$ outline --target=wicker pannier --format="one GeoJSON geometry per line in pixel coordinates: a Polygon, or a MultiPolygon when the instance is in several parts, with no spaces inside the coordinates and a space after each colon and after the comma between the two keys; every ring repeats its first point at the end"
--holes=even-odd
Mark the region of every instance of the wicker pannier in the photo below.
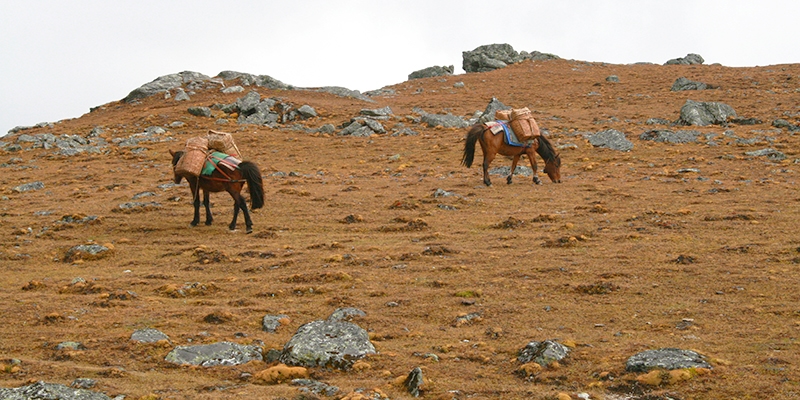
{"type": "Polygon", "coordinates": [[[208,153],[208,140],[203,137],[188,138],[185,150],[185,154],[180,158],[175,167],[175,173],[178,175],[184,175],[199,176],[205,163],[206,157],[208,153]]]}
{"type": "Polygon", "coordinates": [[[230,133],[218,131],[210,130],[207,135],[209,149],[214,150],[233,156],[237,158],[241,158],[241,153],[236,145],[232,136],[230,133]]]}
{"type": "Polygon", "coordinates": [[[511,119],[511,110],[497,110],[495,114],[495,119],[498,120],[503,120],[507,121],[511,119]]]}
{"type": "Polygon", "coordinates": [[[521,109],[513,109],[511,112],[511,119],[510,124],[519,141],[524,142],[532,139],[535,137],[540,136],[540,132],[537,124],[533,118],[529,108],[523,108],[521,109]]]}

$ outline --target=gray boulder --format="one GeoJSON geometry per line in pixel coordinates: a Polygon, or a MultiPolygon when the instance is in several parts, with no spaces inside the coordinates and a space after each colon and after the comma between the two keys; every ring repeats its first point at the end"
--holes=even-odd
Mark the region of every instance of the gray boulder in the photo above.
{"type": "Polygon", "coordinates": [[[316,110],[312,107],[308,105],[304,105],[297,109],[297,114],[303,119],[314,118],[318,116],[316,110]]]}
{"type": "Polygon", "coordinates": [[[20,193],[30,191],[40,190],[44,188],[45,186],[43,182],[39,181],[35,181],[35,182],[28,183],[14,187],[12,191],[16,193],[20,193]]]}
{"type": "Polygon", "coordinates": [[[104,394],[83,389],[77,388],[73,388],[63,385],[44,382],[40,381],[35,383],[21,387],[15,388],[0,388],[0,399],[5,400],[110,400],[111,398],[104,394]]]}
{"type": "Polygon", "coordinates": [[[716,124],[717,125],[725,125],[731,117],[736,119],[737,115],[733,108],[721,102],[699,102],[691,100],[687,100],[680,110],[680,117],[678,121],[679,124],[688,125],[704,126],[716,124]]]}
{"type": "Polygon", "coordinates": [[[776,119],[772,122],[772,126],[773,126],[780,129],[786,129],[790,131],[791,132],[796,132],[800,131],[800,126],[793,124],[792,124],[788,121],[784,119],[776,119]]]}
{"type": "Polygon", "coordinates": [[[484,72],[506,67],[507,65],[522,62],[524,58],[508,44],[492,44],[480,46],[471,51],[466,51],[462,52],[462,67],[467,73],[474,72],[484,72]]]}
{"type": "Polygon", "coordinates": [[[686,130],[675,132],[663,129],[655,129],[642,133],[639,137],[640,140],[648,140],[656,142],[669,143],[676,143],[674,144],[697,142],[701,134],[697,131],[691,130],[686,130]]]}
{"type": "Polygon", "coordinates": [[[309,367],[320,367],[333,368],[345,370],[350,368],[354,362],[370,354],[375,354],[376,350],[370,341],[366,330],[353,323],[345,321],[328,319],[313,321],[299,327],[296,333],[285,345],[280,357],[280,362],[290,365],[309,367]]]}
{"type": "Polygon", "coordinates": [[[249,345],[244,345],[228,342],[219,342],[211,344],[192,346],[177,346],[165,357],[165,361],[175,364],[182,365],[194,365],[206,367],[219,366],[230,366],[243,364],[255,360],[259,361],[263,360],[261,347],[249,345]]]}
{"type": "Polygon", "coordinates": [[[484,123],[495,120],[495,113],[499,110],[508,110],[512,108],[506,105],[497,99],[493,97],[490,101],[478,120],[478,123],[484,123]]]}
{"type": "Polygon", "coordinates": [[[190,101],[190,97],[183,88],[178,88],[174,100],[177,101],[190,101]]]}
{"type": "Polygon", "coordinates": [[[534,51],[529,53],[525,51],[520,51],[520,55],[524,60],[542,61],[560,59],[560,57],[556,55],[549,53],[543,53],[538,51],[534,51]]]}
{"type": "Polygon", "coordinates": [[[648,350],[637,354],[629,358],[626,363],[626,370],[630,372],[646,372],[655,368],[660,368],[668,370],[691,368],[712,368],[703,355],[693,351],[674,348],[664,348],[655,350],[648,350]]]}
{"type": "Polygon", "coordinates": [[[786,159],[787,157],[785,154],[777,150],[770,148],[758,150],[755,151],[747,152],[746,151],[745,155],[753,157],[765,157],[771,161],[779,162],[786,159]]]}
{"type": "Polygon", "coordinates": [[[704,63],[704,59],[699,54],[689,53],[686,57],[671,59],[666,62],[665,65],[696,65],[704,63]]]}
{"type": "Polygon", "coordinates": [[[701,82],[689,80],[688,78],[683,77],[679,77],[673,84],[670,91],[700,90],[705,90],[710,87],[706,84],[701,82]]]}
{"type": "Polygon", "coordinates": [[[518,357],[518,361],[523,364],[533,362],[535,362],[543,366],[546,366],[554,362],[563,360],[569,353],[569,348],[553,340],[547,340],[542,342],[532,341],[527,344],[524,348],[520,350],[518,357]]]}
{"type": "Polygon", "coordinates": [[[343,308],[340,308],[334,311],[328,318],[329,321],[350,321],[355,318],[360,317],[366,316],[366,313],[362,310],[352,307],[347,307],[343,308]]]}
{"type": "Polygon", "coordinates": [[[253,85],[270,89],[277,89],[284,90],[293,89],[293,86],[284,83],[267,75],[255,75],[247,73],[243,73],[234,71],[222,71],[216,76],[225,80],[234,80],[238,79],[241,85],[246,86],[253,86],[253,85]]]}
{"type": "Polygon", "coordinates": [[[461,117],[450,114],[434,114],[426,113],[421,116],[421,122],[426,124],[431,128],[439,126],[446,128],[465,128],[470,126],[470,123],[461,117]]]}
{"type": "Polygon", "coordinates": [[[634,147],[633,143],[628,140],[623,133],[614,129],[610,129],[592,134],[588,138],[589,142],[595,147],[599,147],[608,148],[613,150],[626,151],[630,151],[634,147]]]}
{"type": "Polygon", "coordinates": [[[123,100],[128,103],[145,98],[157,93],[167,92],[172,89],[178,88],[186,84],[210,81],[211,78],[198,72],[184,71],[184,72],[162,76],[130,92],[123,100]]]}
{"type": "Polygon", "coordinates": [[[203,106],[199,107],[189,107],[187,110],[191,115],[203,117],[210,117],[212,116],[212,112],[210,108],[208,107],[203,106]]]}
{"type": "Polygon", "coordinates": [[[389,117],[393,115],[393,113],[390,107],[388,106],[378,109],[361,109],[359,113],[361,115],[371,117],[389,117]]]}
{"type": "Polygon", "coordinates": [[[408,80],[440,76],[445,76],[452,75],[454,71],[454,66],[450,65],[451,66],[433,66],[416,71],[408,75],[408,80]]]}

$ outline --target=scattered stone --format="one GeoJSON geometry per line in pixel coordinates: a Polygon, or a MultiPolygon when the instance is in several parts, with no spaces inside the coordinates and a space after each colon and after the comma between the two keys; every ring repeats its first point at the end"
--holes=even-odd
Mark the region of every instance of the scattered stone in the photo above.
{"type": "Polygon", "coordinates": [[[611,75],[605,78],[605,79],[607,82],[618,83],[621,81],[617,75],[611,75]]]}
{"type": "Polygon", "coordinates": [[[554,362],[560,361],[567,357],[570,351],[569,348],[564,345],[553,340],[547,340],[542,342],[532,341],[527,344],[524,348],[519,351],[518,361],[523,364],[534,362],[544,367],[549,365],[554,362]]]}
{"type": "Polygon", "coordinates": [[[184,365],[194,365],[206,367],[219,366],[230,366],[243,364],[255,360],[262,361],[261,348],[251,345],[244,345],[228,342],[220,342],[211,344],[192,346],[177,346],[165,357],[165,361],[175,364],[184,365]]]}
{"type": "Polygon", "coordinates": [[[790,131],[791,132],[800,132],[800,126],[793,124],[792,124],[788,121],[784,119],[777,119],[772,122],[772,126],[773,126],[780,129],[786,129],[790,131]]]}
{"type": "MultiPolygon", "coordinates": [[[[510,172],[510,166],[503,166],[497,167],[492,168],[488,171],[490,175],[508,176],[510,172]]],[[[534,171],[529,167],[518,165],[514,171],[514,175],[525,176],[532,176],[534,171]]]]}
{"type": "Polygon", "coordinates": [[[369,117],[389,117],[393,115],[393,113],[390,107],[388,106],[382,108],[376,109],[361,109],[359,113],[361,115],[369,117]]]}
{"type": "Polygon", "coordinates": [[[785,154],[777,150],[770,148],[763,149],[754,151],[746,152],[745,155],[753,157],[765,157],[771,161],[776,161],[776,162],[784,160],[788,157],[785,154]]]}
{"type": "Polygon", "coordinates": [[[334,311],[328,318],[329,321],[351,321],[358,317],[365,317],[366,313],[359,309],[352,307],[346,307],[344,308],[340,308],[334,311]]]}
{"type": "Polygon", "coordinates": [[[588,138],[589,142],[595,147],[609,148],[609,149],[621,151],[631,151],[635,145],[626,138],[624,133],[614,129],[609,129],[590,135],[588,138]]]}
{"type": "Polygon", "coordinates": [[[705,356],[693,351],[674,348],[663,348],[661,349],[644,351],[630,357],[626,363],[626,370],[630,372],[646,372],[652,369],[657,368],[671,370],[690,368],[701,368],[712,369],[711,365],[707,362],[705,356]]]}
{"type": "Polygon", "coordinates": [[[315,109],[312,107],[308,105],[304,105],[297,109],[297,112],[302,119],[306,119],[313,118],[317,117],[318,115],[315,109]]]}
{"type": "Polygon", "coordinates": [[[226,87],[222,89],[221,90],[222,93],[230,94],[231,93],[240,93],[245,91],[244,87],[239,85],[233,85],[235,86],[226,87]]]}
{"type": "Polygon", "coordinates": [[[86,347],[81,343],[72,341],[68,341],[66,342],[62,342],[57,345],[56,345],[55,349],[60,351],[63,350],[79,351],[86,350],[86,347]]]}
{"type": "Polygon", "coordinates": [[[690,80],[684,77],[679,77],[673,84],[670,90],[673,91],[698,90],[705,90],[711,88],[707,84],[700,82],[690,80]]]}
{"type": "Polygon", "coordinates": [[[683,130],[675,132],[670,130],[662,129],[654,129],[642,133],[639,137],[640,140],[648,140],[656,142],[680,144],[685,143],[695,143],[701,135],[700,132],[692,130],[683,130]]]}
{"type": "Polygon", "coordinates": [[[403,385],[406,389],[409,394],[413,397],[419,397],[421,393],[420,387],[424,384],[424,380],[421,368],[415,367],[409,374],[403,383],[403,385]]]}
{"type": "Polygon", "coordinates": [[[320,396],[325,396],[330,397],[334,396],[339,392],[339,388],[322,382],[310,379],[293,379],[290,383],[294,386],[301,386],[300,391],[309,393],[320,396]]]}
{"type": "Polygon", "coordinates": [[[80,260],[85,260],[85,261],[102,259],[114,253],[108,247],[96,244],[91,244],[89,245],[80,245],[74,246],[68,250],[63,257],[63,261],[71,263],[80,260]]]}
{"type": "Polygon", "coordinates": [[[502,110],[509,110],[512,108],[506,105],[496,98],[493,97],[489,102],[479,118],[475,123],[484,123],[496,120],[495,115],[497,111],[502,110]]]}
{"type": "Polygon", "coordinates": [[[195,116],[204,117],[210,117],[212,116],[212,112],[210,108],[208,107],[202,106],[200,107],[189,107],[187,110],[189,113],[195,116]]]}
{"type": "Polygon", "coordinates": [[[438,114],[424,113],[421,117],[421,122],[427,124],[431,128],[439,127],[448,128],[465,128],[470,126],[470,123],[461,117],[450,114],[438,114]]]}
{"type": "Polygon", "coordinates": [[[96,386],[96,382],[94,379],[86,378],[76,378],[70,385],[70,387],[80,389],[90,389],[95,386],[96,386]]]}
{"type": "Polygon", "coordinates": [[[162,332],[156,329],[152,328],[143,328],[145,329],[140,329],[133,332],[130,338],[131,341],[142,343],[155,343],[164,340],[168,341],[170,340],[168,336],[162,332]]]}
{"type": "Polygon", "coordinates": [[[262,319],[262,330],[271,333],[275,333],[280,326],[289,322],[290,318],[285,314],[271,315],[267,314],[262,319]]]}
{"type": "Polygon", "coordinates": [[[35,181],[37,182],[33,182],[17,186],[12,189],[12,191],[16,193],[20,193],[30,191],[40,190],[44,188],[44,183],[40,181],[35,181]]]}

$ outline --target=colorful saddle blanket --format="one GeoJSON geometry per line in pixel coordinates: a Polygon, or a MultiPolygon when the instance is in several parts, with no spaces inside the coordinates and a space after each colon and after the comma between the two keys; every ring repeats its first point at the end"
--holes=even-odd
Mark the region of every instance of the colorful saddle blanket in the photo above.
{"type": "Polygon", "coordinates": [[[497,121],[490,121],[485,124],[490,130],[495,135],[501,132],[505,132],[504,133],[505,140],[508,145],[519,147],[524,147],[527,145],[525,143],[519,142],[513,130],[506,121],[495,120],[497,121]]]}
{"type": "Polygon", "coordinates": [[[207,157],[204,166],[201,172],[201,175],[209,176],[218,168],[224,168],[230,171],[235,170],[241,162],[241,161],[234,157],[224,153],[213,151],[207,157]]]}

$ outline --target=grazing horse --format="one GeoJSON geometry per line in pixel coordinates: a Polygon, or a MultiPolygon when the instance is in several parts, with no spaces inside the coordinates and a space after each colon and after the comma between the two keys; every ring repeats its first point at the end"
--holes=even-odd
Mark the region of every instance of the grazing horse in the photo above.
{"type": "Polygon", "coordinates": [[[205,225],[211,225],[213,220],[209,205],[209,193],[227,191],[234,200],[233,218],[229,226],[230,231],[235,231],[239,210],[241,210],[245,220],[247,233],[252,233],[252,223],[245,199],[240,193],[246,182],[250,193],[251,209],[261,208],[264,204],[264,190],[260,170],[255,163],[248,161],[241,162],[234,170],[220,170],[225,167],[215,167],[211,175],[202,175],[198,177],[186,174],[179,174],[174,170],[180,158],[184,155],[184,151],[169,151],[172,156],[172,163],[175,174],[174,181],[177,185],[184,177],[188,181],[193,196],[194,216],[190,226],[196,226],[199,222],[199,208],[200,204],[199,189],[203,189],[203,203],[206,213],[205,225]]]}
{"type": "Polygon", "coordinates": [[[513,157],[510,173],[506,182],[511,185],[513,175],[520,157],[524,154],[529,158],[533,172],[533,183],[538,184],[542,183],[537,174],[537,164],[534,153],[538,153],[545,162],[544,171],[553,183],[561,183],[560,169],[561,163],[560,155],[556,153],[552,144],[543,136],[538,136],[528,143],[521,146],[509,145],[504,138],[505,134],[501,132],[497,134],[492,133],[489,127],[484,124],[477,124],[472,126],[467,135],[461,164],[469,168],[474,161],[475,145],[479,141],[483,154],[483,181],[487,186],[491,186],[488,170],[490,164],[498,153],[502,155],[513,157]]]}

